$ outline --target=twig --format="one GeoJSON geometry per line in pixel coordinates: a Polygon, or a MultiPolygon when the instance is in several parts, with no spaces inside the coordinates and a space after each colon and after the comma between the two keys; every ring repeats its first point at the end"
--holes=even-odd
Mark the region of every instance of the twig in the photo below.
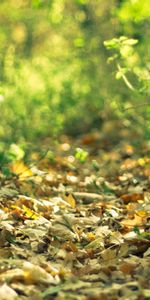
{"type": "Polygon", "coordinates": [[[150,105],[150,102],[144,102],[146,103],[139,104],[135,106],[130,106],[124,109],[122,109],[123,112],[131,109],[136,109],[136,108],[145,106],[150,105]]]}
{"type": "Polygon", "coordinates": [[[72,195],[80,199],[85,198],[91,200],[95,200],[95,199],[99,200],[103,200],[105,198],[103,196],[95,193],[81,192],[73,192],[72,195]]]}
{"type": "MultiPolygon", "coordinates": [[[[129,81],[125,74],[122,74],[122,77],[125,83],[130,90],[135,91],[135,88],[133,86],[129,81]]],[[[117,65],[119,71],[123,70],[122,69],[119,63],[117,65]]]]}

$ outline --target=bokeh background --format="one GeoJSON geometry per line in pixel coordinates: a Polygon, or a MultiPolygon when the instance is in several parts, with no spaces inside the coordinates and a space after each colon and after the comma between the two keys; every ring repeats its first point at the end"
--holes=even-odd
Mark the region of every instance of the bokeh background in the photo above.
{"type": "Polygon", "coordinates": [[[62,134],[67,134],[76,137],[83,134],[95,131],[95,130],[107,135],[117,143],[119,131],[132,133],[132,137],[149,139],[150,107],[149,103],[150,59],[149,45],[150,37],[150,4],[148,0],[30,0],[0,0],[0,145],[1,149],[6,145],[13,143],[21,145],[29,143],[37,144],[47,137],[57,138],[62,134]],[[120,50],[116,45],[112,51],[105,48],[104,41],[125,36],[139,41],[131,50],[129,46],[120,50]],[[122,51],[120,58],[123,68],[123,72],[127,73],[135,89],[130,89],[118,73],[115,61],[108,63],[109,56],[116,55],[117,51],[122,51]]]}

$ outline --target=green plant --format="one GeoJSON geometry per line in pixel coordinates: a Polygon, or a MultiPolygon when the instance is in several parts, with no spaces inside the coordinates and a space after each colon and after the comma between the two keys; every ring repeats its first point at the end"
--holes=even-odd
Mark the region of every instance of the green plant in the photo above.
{"type": "Polygon", "coordinates": [[[115,62],[116,64],[116,80],[123,79],[128,88],[133,91],[143,92],[148,93],[150,88],[150,73],[149,69],[143,66],[142,66],[139,53],[135,50],[134,46],[138,43],[138,40],[125,37],[126,36],[120,36],[122,37],[112,39],[104,42],[105,47],[109,50],[114,50],[115,53],[109,57],[108,62],[115,62]],[[127,77],[131,77],[131,80],[127,77]],[[133,83],[130,81],[133,80],[133,83]]]}
{"type": "Polygon", "coordinates": [[[80,163],[85,163],[86,160],[88,156],[88,152],[85,150],[80,148],[76,148],[75,157],[78,161],[79,160],[80,163]]]}

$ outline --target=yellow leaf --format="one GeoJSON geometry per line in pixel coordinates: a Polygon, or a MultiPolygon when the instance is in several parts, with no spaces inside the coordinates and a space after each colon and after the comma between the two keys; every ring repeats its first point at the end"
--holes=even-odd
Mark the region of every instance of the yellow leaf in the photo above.
{"type": "Polygon", "coordinates": [[[36,220],[39,219],[39,214],[38,214],[24,205],[22,207],[24,213],[26,217],[32,219],[36,220]]]}
{"type": "Polygon", "coordinates": [[[75,198],[71,195],[73,194],[69,194],[69,195],[65,197],[65,201],[66,200],[68,204],[70,204],[71,207],[74,208],[76,207],[76,203],[75,198]]]}
{"type": "Polygon", "coordinates": [[[31,170],[23,163],[25,162],[19,161],[18,161],[14,163],[10,166],[11,171],[15,174],[18,175],[20,180],[22,181],[29,177],[31,177],[33,174],[31,170]]]}
{"type": "Polygon", "coordinates": [[[90,232],[88,232],[87,235],[88,240],[91,241],[95,240],[96,237],[94,233],[90,232]]]}
{"type": "Polygon", "coordinates": [[[148,217],[148,213],[146,211],[142,210],[138,211],[137,210],[136,215],[137,215],[142,218],[147,218],[148,217]]]}

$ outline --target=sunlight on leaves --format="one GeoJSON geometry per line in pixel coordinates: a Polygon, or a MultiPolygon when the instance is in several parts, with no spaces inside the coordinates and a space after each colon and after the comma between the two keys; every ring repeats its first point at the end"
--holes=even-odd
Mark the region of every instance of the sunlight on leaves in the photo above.
{"type": "Polygon", "coordinates": [[[16,161],[18,162],[13,162],[15,163],[11,164],[10,169],[12,173],[16,174],[19,178],[20,181],[23,181],[29,178],[30,176],[31,178],[33,174],[31,170],[25,165],[23,161],[16,161]]]}

